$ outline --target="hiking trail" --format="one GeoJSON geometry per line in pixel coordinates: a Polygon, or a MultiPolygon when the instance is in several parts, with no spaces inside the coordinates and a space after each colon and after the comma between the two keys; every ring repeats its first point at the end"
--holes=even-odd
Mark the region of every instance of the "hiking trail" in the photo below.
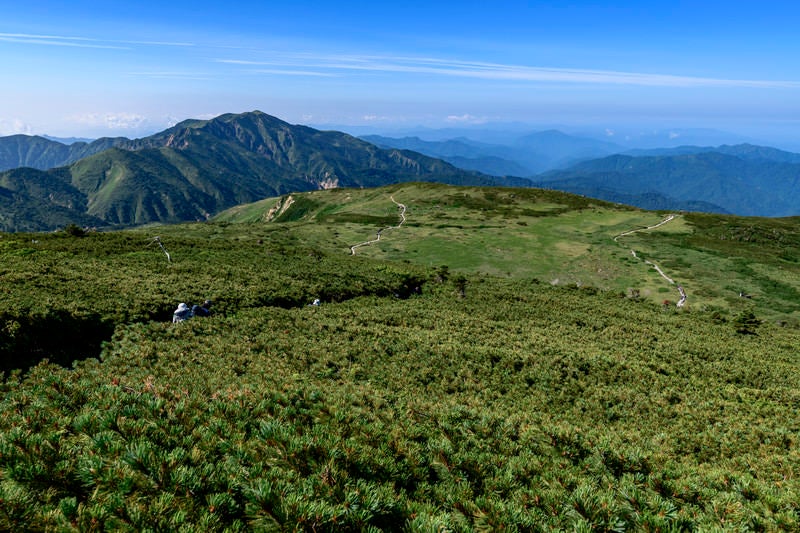
{"type": "Polygon", "coordinates": [[[383,232],[394,229],[399,229],[406,220],[405,212],[406,214],[406,207],[404,204],[396,202],[392,196],[390,199],[400,210],[399,217],[400,215],[400,222],[395,226],[384,227],[377,231],[375,239],[356,244],[350,247],[351,255],[356,255],[356,249],[363,246],[371,245],[380,241],[383,232]]]}
{"type": "MultiPolygon", "coordinates": [[[[658,274],[670,284],[675,285],[680,295],[680,298],[676,304],[676,307],[680,308],[685,305],[687,298],[686,292],[681,285],[676,283],[673,279],[666,275],[658,265],[648,260],[644,259],[644,263],[654,268],[658,274]]],[[[638,228],[621,233],[613,238],[614,242],[619,243],[618,238],[633,234],[638,232],[645,231],[657,228],[675,219],[677,215],[671,214],[657,224],[643,228],[638,228]]],[[[635,258],[639,258],[634,249],[630,249],[631,255],[635,258]]]]}

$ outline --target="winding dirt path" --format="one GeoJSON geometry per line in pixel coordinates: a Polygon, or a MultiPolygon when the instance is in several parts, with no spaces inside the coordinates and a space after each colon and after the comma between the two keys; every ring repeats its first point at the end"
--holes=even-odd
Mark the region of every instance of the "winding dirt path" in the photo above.
{"type": "Polygon", "coordinates": [[[404,204],[396,202],[392,196],[390,199],[400,210],[400,222],[395,226],[391,226],[385,227],[377,231],[375,239],[356,244],[350,247],[351,255],[356,255],[356,249],[363,246],[371,245],[380,241],[383,232],[394,229],[399,229],[406,220],[406,207],[404,204]]]}
{"type": "MultiPolygon", "coordinates": [[[[643,260],[645,264],[653,267],[659,275],[669,283],[675,285],[680,295],[680,298],[676,304],[676,307],[680,308],[685,305],[687,298],[686,292],[681,285],[677,284],[673,279],[666,275],[658,265],[648,260],[643,260]]],[[[613,238],[614,242],[619,243],[618,238],[633,234],[638,232],[645,231],[657,228],[675,219],[677,215],[671,214],[657,224],[643,228],[638,228],[621,233],[613,238]]],[[[633,257],[638,259],[639,258],[636,253],[632,248],[630,251],[633,257]]]]}

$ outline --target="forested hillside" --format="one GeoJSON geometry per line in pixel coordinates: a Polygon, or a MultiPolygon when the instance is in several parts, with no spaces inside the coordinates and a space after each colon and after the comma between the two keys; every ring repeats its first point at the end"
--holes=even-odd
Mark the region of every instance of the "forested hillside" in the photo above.
{"type": "Polygon", "coordinates": [[[649,203],[647,196],[655,194],[670,199],[672,209],[693,209],[690,202],[703,211],[729,213],[745,216],[795,216],[800,214],[799,191],[800,185],[800,155],[764,147],[741,146],[700,149],[689,147],[667,150],[665,154],[636,156],[620,154],[579,163],[567,169],[548,172],[533,178],[537,185],[614,201],[629,200],[634,205],[646,208],[657,208],[649,203]]]}
{"type": "Polygon", "coordinates": [[[18,135],[0,137],[0,171],[25,167],[44,170],[67,165],[80,159],[108,148],[113,145],[116,139],[106,138],[91,142],[76,142],[68,145],[54,140],[39,136],[18,135]]]}

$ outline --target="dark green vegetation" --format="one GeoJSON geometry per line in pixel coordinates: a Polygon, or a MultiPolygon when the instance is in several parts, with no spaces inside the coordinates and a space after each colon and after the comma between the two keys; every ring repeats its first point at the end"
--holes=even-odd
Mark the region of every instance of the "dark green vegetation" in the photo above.
{"type": "Polygon", "coordinates": [[[106,149],[123,139],[104,138],[90,143],[82,142],[76,142],[68,145],[57,141],[38,136],[14,135],[10,136],[0,137],[0,171],[24,167],[45,170],[70,164],[82,158],[106,149]]]}
{"type": "Polygon", "coordinates": [[[0,173],[0,229],[8,231],[36,231],[64,226],[72,223],[88,227],[97,227],[106,223],[96,217],[86,214],[87,198],[68,183],[64,173],[46,172],[30,168],[21,168],[0,173]]]}
{"type": "Polygon", "coordinates": [[[2,370],[25,367],[47,358],[63,361],[80,356],[97,356],[102,340],[107,340],[116,325],[138,322],[167,321],[180,300],[199,303],[208,298],[214,300],[215,310],[224,314],[230,309],[272,306],[290,308],[304,305],[316,297],[329,301],[337,301],[361,295],[406,295],[421,283],[421,274],[363,260],[351,260],[347,264],[364,264],[356,269],[344,268],[341,258],[328,257],[298,242],[285,228],[249,233],[222,224],[158,228],[159,235],[139,231],[80,234],[81,229],[50,234],[6,234],[0,241],[1,266],[0,309],[2,370]],[[169,262],[155,239],[159,238],[173,262],[169,262]]]}
{"type": "Polygon", "coordinates": [[[16,137],[0,145],[0,155],[15,148],[16,163],[32,165],[38,161],[58,163],[50,157],[55,145],[62,146],[65,167],[49,170],[19,169],[0,173],[0,231],[44,231],[62,227],[67,222],[96,227],[139,225],[154,222],[200,221],[228,207],[284,193],[334,187],[372,187],[413,180],[476,185],[527,185],[530,181],[517,178],[495,178],[458,169],[445,162],[408,151],[379,149],[374,145],[342,133],[292,125],[258,111],[238,115],[228,114],[206,121],[193,120],[185,121],[163,132],[141,139],[100,139],[90,144],[76,143],[68,146],[31,136],[27,145],[16,137]]]}
{"type": "MultiPolygon", "coordinates": [[[[716,309],[670,307],[585,283],[554,286],[523,271],[504,277],[434,259],[430,267],[413,248],[458,225],[478,256],[524,253],[510,241],[494,242],[503,227],[523,247],[554,232],[546,248],[580,266],[588,246],[612,257],[634,245],[653,259],[660,246],[684,246],[693,253],[674,260],[673,268],[698,268],[735,250],[751,271],[766,281],[772,264],[793,268],[798,239],[796,222],[688,215],[654,230],[612,241],[620,231],[657,222],[662,217],[549,191],[457,188],[412,183],[387,189],[322,191],[241,208],[235,216],[255,220],[271,211],[274,222],[218,222],[103,233],[10,234],[0,236],[0,348],[6,368],[34,366],[26,372],[7,372],[0,389],[0,530],[322,531],[629,530],[797,530],[800,526],[798,329],[760,320],[759,293],[716,309]],[[407,223],[352,257],[345,244],[363,240],[398,213],[389,196],[407,205],[407,223]],[[213,298],[215,315],[172,325],[169,314],[179,301],[197,302],[213,298]],[[407,245],[407,261],[384,260],[407,245]],[[563,237],[578,217],[586,222],[571,229],[574,242],[563,237]],[[171,262],[152,239],[159,235],[171,262]],[[48,357],[66,366],[37,361],[48,357]],[[319,296],[322,307],[306,305],[319,296]]],[[[642,263],[616,258],[628,273],[641,270],[642,263]]]]}
{"type": "Polygon", "coordinates": [[[800,155],[769,148],[745,145],[710,148],[688,147],[653,152],[659,155],[634,156],[630,155],[615,155],[604,158],[582,162],[564,170],[552,171],[533,178],[538,185],[609,200],[623,202],[649,209],[684,209],[733,213],[746,216],[789,216],[800,214],[800,155]]]}

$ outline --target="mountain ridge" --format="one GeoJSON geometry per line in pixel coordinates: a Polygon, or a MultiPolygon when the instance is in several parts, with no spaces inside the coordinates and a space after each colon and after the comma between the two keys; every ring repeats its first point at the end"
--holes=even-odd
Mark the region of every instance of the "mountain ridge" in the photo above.
{"type": "Polygon", "coordinates": [[[747,143],[715,146],[676,146],[668,148],[630,150],[594,157],[623,147],[591,138],[572,136],[556,130],[519,134],[506,145],[495,145],[462,137],[439,141],[426,141],[416,136],[399,139],[377,136],[355,137],[345,133],[291,124],[260,111],[237,114],[227,113],[209,120],[187,119],[153,135],[137,139],[110,137],[67,145],[44,137],[19,135],[0,138],[0,167],[32,167],[46,174],[0,172],[4,214],[0,231],[41,231],[62,227],[69,218],[82,225],[117,226],[204,220],[231,206],[281,194],[336,187],[372,187],[406,181],[434,181],[459,185],[544,187],[649,209],[665,209],[738,214],[748,216],[790,216],[800,213],[800,202],[795,201],[800,185],[800,154],[747,143]],[[532,175],[531,166],[562,166],[532,175]],[[29,188],[19,180],[32,179],[29,188]]]}
{"type": "MultiPolygon", "coordinates": [[[[679,202],[701,202],[718,206],[720,211],[747,216],[793,216],[800,213],[800,155],[769,148],[750,145],[735,145],[709,151],[686,149],[667,155],[649,155],[637,156],[622,154],[581,162],[567,169],[550,171],[534,177],[534,186],[543,187],[592,196],[611,201],[620,195],[631,197],[647,194],[656,194],[673,198],[679,202]]],[[[640,201],[633,205],[645,207],[640,201]]]]}
{"type": "Polygon", "coordinates": [[[502,144],[477,141],[463,136],[444,140],[424,140],[418,136],[410,136],[395,138],[376,135],[367,135],[362,138],[380,146],[409,149],[434,157],[441,158],[463,168],[473,169],[492,175],[516,175],[528,177],[551,169],[565,167],[585,159],[625,151],[623,147],[612,143],[595,139],[570,135],[554,129],[548,129],[519,135],[502,144]],[[500,174],[496,172],[511,171],[500,174]]]}
{"type": "MultiPolygon", "coordinates": [[[[74,209],[76,219],[88,217],[114,225],[134,225],[147,223],[204,220],[215,213],[234,205],[285,193],[336,187],[371,187],[405,181],[431,181],[469,185],[528,185],[530,181],[519,178],[496,178],[457,168],[446,162],[410,151],[393,149],[385,150],[344,133],[293,125],[259,111],[239,114],[225,114],[210,120],[187,120],[156,134],[139,139],[111,138],[99,139],[88,145],[74,144],[75,149],[92,153],[63,167],[44,171],[49,176],[60,176],[85,197],[86,210],[74,209]]],[[[27,225],[42,230],[56,229],[56,223],[40,216],[27,225]]],[[[39,190],[36,202],[49,202],[45,191],[39,190]]],[[[4,224],[0,229],[15,232],[15,226],[4,224]]],[[[18,194],[17,201],[25,199],[18,194]]]]}

